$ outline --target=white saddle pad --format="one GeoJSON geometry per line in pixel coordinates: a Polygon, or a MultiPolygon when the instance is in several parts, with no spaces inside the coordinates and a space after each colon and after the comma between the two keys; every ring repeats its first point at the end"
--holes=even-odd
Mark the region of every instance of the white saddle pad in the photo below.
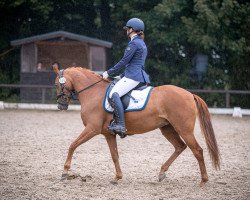
{"type": "MultiPolygon", "coordinates": [[[[137,111],[143,110],[145,108],[149,98],[151,91],[153,87],[150,86],[142,90],[134,90],[132,91],[131,96],[128,107],[126,109],[124,112],[128,112],[137,111]]],[[[107,91],[105,96],[104,103],[104,108],[106,112],[113,112],[114,110],[109,103],[107,97],[107,91]]]]}

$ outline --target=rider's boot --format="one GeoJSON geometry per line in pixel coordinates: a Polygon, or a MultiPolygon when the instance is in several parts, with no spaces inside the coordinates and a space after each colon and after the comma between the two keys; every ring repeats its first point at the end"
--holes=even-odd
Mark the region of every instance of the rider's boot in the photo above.
{"type": "Polygon", "coordinates": [[[118,92],[117,94],[116,92],[112,94],[111,101],[111,105],[114,109],[115,121],[112,123],[111,123],[109,127],[108,126],[109,131],[116,133],[122,138],[126,137],[125,119],[124,118],[124,110],[123,105],[120,98],[118,92]]]}

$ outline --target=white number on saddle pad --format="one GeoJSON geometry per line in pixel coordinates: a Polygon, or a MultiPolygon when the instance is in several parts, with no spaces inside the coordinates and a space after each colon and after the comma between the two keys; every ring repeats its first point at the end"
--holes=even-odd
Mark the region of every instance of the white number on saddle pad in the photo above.
{"type": "Polygon", "coordinates": [[[60,77],[62,78],[59,78],[59,83],[62,84],[66,83],[66,79],[64,77],[60,77]]]}

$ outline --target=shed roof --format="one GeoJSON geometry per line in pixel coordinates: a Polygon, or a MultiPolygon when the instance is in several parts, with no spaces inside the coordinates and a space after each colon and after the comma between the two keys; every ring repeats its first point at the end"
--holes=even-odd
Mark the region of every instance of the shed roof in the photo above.
{"type": "Polygon", "coordinates": [[[56,32],[52,32],[44,34],[33,36],[21,39],[11,41],[11,45],[13,46],[17,46],[29,43],[46,40],[55,38],[59,38],[61,37],[79,41],[92,44],[94,45],[101,46],[105,47],[110,48],[112,47],[112,43],[110,42],[98,39],[85,36],[68,32],[64,31],[54,31],[56,32]]]}

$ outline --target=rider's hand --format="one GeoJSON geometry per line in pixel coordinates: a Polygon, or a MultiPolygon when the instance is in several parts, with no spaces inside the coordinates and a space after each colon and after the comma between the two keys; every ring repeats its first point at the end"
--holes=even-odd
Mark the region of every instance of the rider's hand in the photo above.
{"type": "Polygon", "coordinates": [[[108,71],[105,71],[102,76],[103,76],[103,79],[107,79],[109,76],[107,72],[108,71]]]}

